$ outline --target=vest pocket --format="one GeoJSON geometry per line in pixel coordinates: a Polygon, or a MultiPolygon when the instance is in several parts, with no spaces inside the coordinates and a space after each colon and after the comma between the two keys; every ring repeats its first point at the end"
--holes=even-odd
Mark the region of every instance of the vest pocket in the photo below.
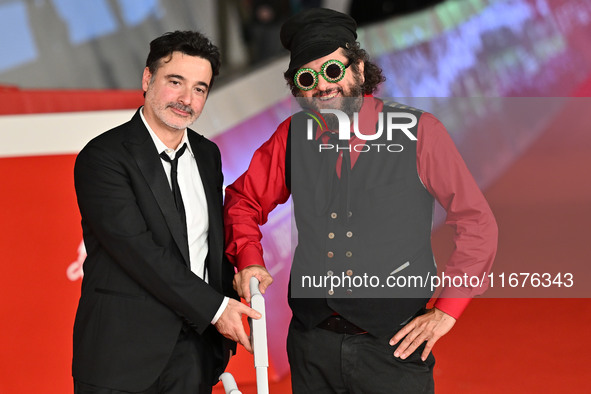
{"type": "Polygon", "coordinates": [[[114,290],[107,289],[101,288],[95,288],[95,292],[101,294],[130,299],[143,300],[147,299],[144,295],[140,295],[132,294],[127,293],[114,290]]]}

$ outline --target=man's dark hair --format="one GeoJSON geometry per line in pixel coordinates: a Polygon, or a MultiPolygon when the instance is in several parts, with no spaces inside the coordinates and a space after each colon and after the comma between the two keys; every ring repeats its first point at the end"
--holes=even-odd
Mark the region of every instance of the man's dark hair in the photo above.
{"type": "Polygon", "coordinates": [[[211,89],[215,76],[219,75],[220,61],[220,53],[218,48],[212,44],[210,40],[201,33],[194,31],[175,31],[166,33],[150,42],[150,52],[147,57],[146,64],[151,74],[154,75],[162,62],[168,61],[173,52],[177,51],[190,56],[197,56],[209,61],[212,69],[212,77],[208,87],[211,89]]]}
{"type": "MultiPolygon", "coordinates": [[[[369,55],[365,50],[361,48],[359,43],[355,42],[354,44],[348,44],[347,48],[343,48],[345,56],[349,59],[350,68],[353,72],[358,73],[359,71],[358,64],[360,60],[364,61],[364,76],[365,80],[362,86],[363,94],[371,94],[375,92],[380,84],[386,80],[381,68],[369,60],[369,55]]],[[[289,70],[284,73],[284,76],[291,91],[292,95],[297,96],[300,94],[300,90],[296,87],[293,79],[297,70],[289,70]]]]}

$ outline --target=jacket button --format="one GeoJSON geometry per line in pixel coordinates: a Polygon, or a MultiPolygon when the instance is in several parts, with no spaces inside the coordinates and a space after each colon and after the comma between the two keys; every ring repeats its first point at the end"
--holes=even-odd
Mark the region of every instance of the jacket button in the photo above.
{"type": "Polygon", "coordinates": [[[352,289],[347,289],[346,292],[347,295],[352,295],[352,291],[353,293],[352,289]]]}
{"type": "Polygon", "coordinates": [[[328,234],[328,238],[330,239],[334,239],[335,235],[333,232],[331,232],[328,234]]]}
{"type": "Polygon", "coordinates": [[[352,257],[352,252],[350,251],[348,251],[345,253],[346,257],[352,257]]]}
{"type": "Polygon", "coordinates": [[[330,215],[330,216],[332,219],[336,219],[337,218],[337,214],[336,212],[332,212],[330,215]]]}
{"type": "Polygon", "coordinates": [[[351,216],[352,218],[352,214],[353,215],[351,211],[349,211],[348,214],[349,219],[351,216]]]}
{"type": "Polygon", "coordinates": [[[331,251],[330,250],[327,254],[327,255],[329,258],[333,258],[334,257],[334,253],[331,251]]]}
{"type": "Polygon", "coordinates": [[[352,276],[353,272],[350,268],[349,270],[346,271],[346,275],[348,276],[352,276]]]}
{"type": "Polygon", "coordinates": [[[334,294],[334,290],[330,289],[332,290],[328,290],[328,294],[331,295],[332,295],[334,294]]]}
{"type": "Polygon", "coordinates": [[[330,270],[327,272],[327,276],[333,276],[333,272],[334,271],[330,270]]]}
{"type": "Polygon", "coordinates": [[[353,234],[352,231],[348,231],[346,234],[347,237],[350,238],[354,235],[353,234]]]}

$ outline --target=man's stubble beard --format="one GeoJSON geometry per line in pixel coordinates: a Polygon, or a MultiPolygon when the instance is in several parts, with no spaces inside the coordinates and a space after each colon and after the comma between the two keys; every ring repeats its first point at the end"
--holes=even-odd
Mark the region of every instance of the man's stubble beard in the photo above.
{"type": "Polygon", "coordinates": [[[179,130],[184,130],[192,124],[197,119],[192,108],[179,103],[169,102],[164,104],[158,101],[151,90],[153,81],[151,81],[149,85],[148,90],[146,93],[146,102],[151,108],[154,114],[160,122],[173,129],[179,130]],[[167,117],[168,114],[166,110],[170,107],[175,108],[190,114],[189,120],[184,120],[179,117],[178,120],[179,123],[174,122],[175,118],[174,115],[170,121],[167,117]]]}

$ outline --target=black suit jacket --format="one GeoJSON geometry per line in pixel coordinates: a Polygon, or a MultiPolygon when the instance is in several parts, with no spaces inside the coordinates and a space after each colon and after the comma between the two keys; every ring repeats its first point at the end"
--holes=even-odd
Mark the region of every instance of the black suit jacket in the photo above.
{"type": "Polygon", "coordinates": [[[188,138],[195,156],[205,191],[209,214],[209,253],[206,260],[209,284],[194,274],[188,266],[189,254],[186,238],[161,161],[153,141],[141,119],[138,111],[130,121],[95,138],[79,153],[75,166],[75,184],[87,255],[80,299],[74,326],[73,345],[73,375],[76,380],[93,385],[127,391],[145,390],[155,381],[167,363],[184,322],[189,323],[200,335],[204,335],[211,346],[205,355],[212,366],[207,372],[212,385],[227,363],[230,349],[235,350],[235,344],[221,336],[210,323],[225,295],[238,298],[232,288],[233,269],[224,256],[222,210],[222,177],[220,153],[216,145],[192,130],[188,130],[188,138]]]}

